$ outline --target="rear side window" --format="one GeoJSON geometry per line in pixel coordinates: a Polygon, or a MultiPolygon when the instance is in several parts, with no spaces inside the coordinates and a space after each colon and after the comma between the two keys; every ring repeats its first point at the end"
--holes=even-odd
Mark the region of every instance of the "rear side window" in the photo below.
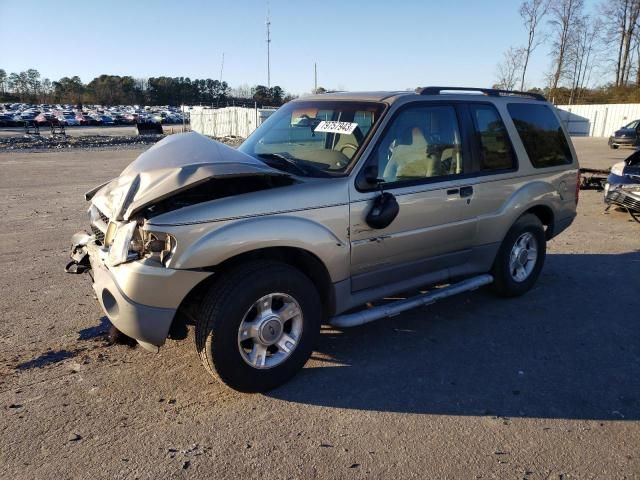
{"type": "Polygon", "coordinates": [[[504,125],[496,109],[491,105],[475,105],[471,104],[470,109],[478,141],[481,151],[481,158],[480,167],[482,171],[502,170],[515,168],[515,156],[513,152],[509,138],[504,125]]]}
{"type": "Polygon", "coordinates": [[[571,150],[557,118],[548,106],[541,105],[509,103],[507,107],[526,151],[534,167],[540,168],[571,164],[572,160],[571,150]]]}

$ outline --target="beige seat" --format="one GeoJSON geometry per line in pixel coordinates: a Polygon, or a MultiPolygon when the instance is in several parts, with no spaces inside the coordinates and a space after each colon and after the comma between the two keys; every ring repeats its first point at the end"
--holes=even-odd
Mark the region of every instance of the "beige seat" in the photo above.
{"type": "Polygon", "coordinates": [[[442,165],[446,165],[448,163],[449,166],[448,171],[443,171],[442,174],[450,174],[450,175],[462,173],[462,169],[461,154],[459,148],[447,148],[442,151],[440,160],[442,165]]]}
{"type": "Polygon", "coordinates": [[[424,178],[438,175],[440,168],[440,160],[427,154],[427,149],[428,145],[424,136],[418,127],[413,127],[410,132],[411,144],[399,144],[394,147],[392,155],[384,170],[383,178],[388,182],[404,178],[424,178]]]}

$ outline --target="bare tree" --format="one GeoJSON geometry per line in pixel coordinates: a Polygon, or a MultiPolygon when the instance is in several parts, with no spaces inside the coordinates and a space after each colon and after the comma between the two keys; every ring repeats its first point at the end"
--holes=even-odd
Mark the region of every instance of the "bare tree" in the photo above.
{"type": "Polygon", "coordinates": [[[570,41],[572,38],[572,32],[576,29],[577,21],[581,16],[584,6],[584,0],[551,0],[549,11],[549,22],[553,29],[553,46],[552,50],[553,60],[552,72],[550,76],[550,92],[552,100],[555,98],[556,91],[561,80],[566,74],[567,63],[566,59],[570,41]]]}
{"type": "Polygon", "coordinates": [[[496,77],[497,75],[496,87],[501,89],[512,90],[516,87],[523,65],[523,61],[524,49],[511,47],[503,54],[503,61],[497,65],[496,77]]]}
{"type": "Polygon", "coordinates": [[[616,57],[614,61],[615,69],[615,86],[623,86],[629,82],[630,66],[634,52],[634,40],[637,35],[639,28],[638,23],[640,16],[640,0],[604,0],[601,5],[601,17],[604,22],[607,35],[607,41],[617,46],[616,53],[616,57]]]}
{"type": "Polygon", "coordinates": [[[524,51],[524,56],[522,68],[522,74],[520,84],[520,90],[524,90],[525,86],[525,77],[530,58],[533,52],[543,41],[539,33],[539,25],[541,21],[546,14],[549,6],[549,0],[524,0],[521,5],[519,12],[524,24],[528,31],[528,41],[524,51]]]}
{"type": "Polygon", "coordinates": [[[7,87],[7,75],[5,70],[4,69],[0,69],[0,94],[4,95],[6,93],[7,87]]]}
{"type": "Polygon", "coordinates": [[[636,86],[640,88],[640,33],[636,32],[636,58],[637,62],[636,69],[636,86]]]}
{"type": "Polygon", "coordinates": [[[586,72],[590,67],[590,63],[593,58],[594,49],[598,38],[598,31],[600,23],[591,19],[589,16],[583,16],[576,19],[575,29],[571,33],[571,37],[567,49],[567,63],[570,70],[571,91],[570,93],[569,104],[573,104],[582,88],[586,72]]]}
{"type": "Polygon", "coordinates": [[[632,46],[632,41],[638,25],[638,19],[640,15],[640,0],[624,0],[627,15],[626,24],[626,28],[622,30],[621,43],[622,50],[619,70],[620,74],[617,85],[627,85],[631,64],[631,56],[633,55],[632,46]]]}

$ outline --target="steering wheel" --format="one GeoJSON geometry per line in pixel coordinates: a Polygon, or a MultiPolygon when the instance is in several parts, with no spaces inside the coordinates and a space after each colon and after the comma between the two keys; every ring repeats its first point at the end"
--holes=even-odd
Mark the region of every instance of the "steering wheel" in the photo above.
{"type": "Polygon", "coordinates": [[[345,149],[352,149],[354,154],[356,152],[358,148],[355,144],[347,143],[343,145],[342,145],[339,150],[342,153],[346,155],[344,152],[345,149]]]}

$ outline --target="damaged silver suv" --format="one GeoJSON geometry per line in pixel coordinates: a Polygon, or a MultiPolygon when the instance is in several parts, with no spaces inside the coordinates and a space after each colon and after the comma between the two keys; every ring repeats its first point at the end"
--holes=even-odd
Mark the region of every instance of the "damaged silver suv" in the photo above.
{"type": "Polygon", "coordinates": [[[489,284],[500,296],[520,296],[533,286],[543,266],[546,242],[569,226],[576,215],[579,176],[576,154],[552,106],[537,94],[483,89],[428,87],[409,92],[340,93],[307,97],[283,105],[236,150],[195,133],[171,135],[144,152],[115,179],[88,192],[91,232],[73,236],[72,259],[66,269],[73,273],[90,272],[96,297],[113,325],[147,349],[156,351],[168,338],[186,338],[187,325],[195,325],[195,345],[205,367],[226,384],[241,391],[265,391],[282,384],[303,367],[315,346],[322,322],[341,327],[358,325],[489,284]],[[438,287],[420,295],[366,309],[366,303],[413,289],[438,287]]]}

